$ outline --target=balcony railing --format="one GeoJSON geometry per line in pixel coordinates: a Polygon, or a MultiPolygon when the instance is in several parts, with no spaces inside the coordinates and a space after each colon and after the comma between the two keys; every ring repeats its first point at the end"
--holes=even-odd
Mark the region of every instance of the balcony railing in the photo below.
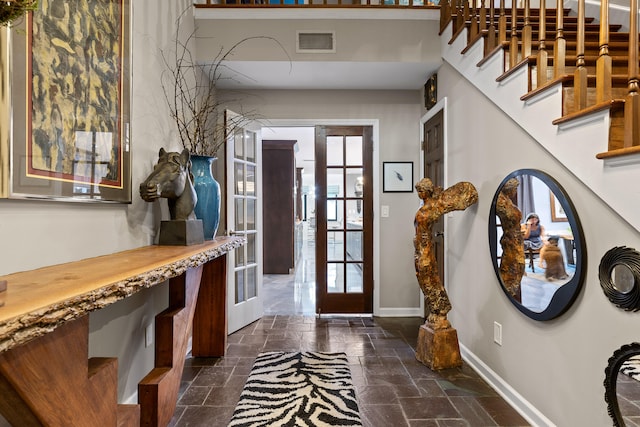
{"type": "Polygon", "coordinates": [[[194,5],[198,8],[218,8],[222,7],[259,8],[321,8],[338,8],[342,7],[355,8],[395,8],[393,9],[412,8],[426,9],[439,8],[439,0],[194,0],[194,5]]]}

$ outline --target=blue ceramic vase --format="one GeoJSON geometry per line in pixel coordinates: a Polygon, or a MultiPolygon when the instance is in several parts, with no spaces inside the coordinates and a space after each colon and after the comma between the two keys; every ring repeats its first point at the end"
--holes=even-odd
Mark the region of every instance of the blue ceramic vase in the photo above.
{"type": "Polygon", "coordinates": [[[198,200],[194,210],[195,216],[203,221],[204,240],[211,240],[215,237],[220,221],[221,196],[220,185],[213,177],[211,167],[215,159],[214,157],[197,155],[191,154],[192,172],[194,176],[194,185],[198,200]]]}

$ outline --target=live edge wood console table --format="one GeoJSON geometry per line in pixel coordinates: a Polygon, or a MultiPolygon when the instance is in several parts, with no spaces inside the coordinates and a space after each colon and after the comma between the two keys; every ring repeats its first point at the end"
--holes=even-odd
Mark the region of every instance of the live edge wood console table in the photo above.
{"type": "Polygon", "coordinates": [[[245,243],[244,238],[224,237],[198,245],[186,246],[150,246],[0,277],[8,282],[4,306],[0,307],[0,413],[14,426],[100,427],[105,426],[166,426],[171,420],[176,404],[189,336],[192,328],[192,354],[197,357],[218,357],[224,355],[227,333],[226,306],[226,254],[245,243]],[[138,405],[117,404],[117,358],[88,358],[89,313],[126,298],[140,290],[160,284],[169,280],[169,307],[155,318],[155,367],[138,385],[138,405]]]}

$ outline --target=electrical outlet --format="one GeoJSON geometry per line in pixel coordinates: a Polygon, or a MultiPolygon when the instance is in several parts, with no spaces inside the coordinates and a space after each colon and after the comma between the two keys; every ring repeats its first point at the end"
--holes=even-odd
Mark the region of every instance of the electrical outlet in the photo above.
{"type": "Polygon", "coordinates": [[[148,347],[153,344],[153,328],[152,324],[150,324],[146,327],[145,332],[145,347],[148,347]]]}
{"type": "Polygon", "coordinates": [[[499,323],[494,321],[494,342],[499,345],[501,346],[502,344],[502,325],[499,323]]]}
{"type": "Polygon", "coordinates": [[[385,218],[388,217],[389,217],[389,206],[387,205],[382,205],[381,208],[381,217],[385,218]]]}

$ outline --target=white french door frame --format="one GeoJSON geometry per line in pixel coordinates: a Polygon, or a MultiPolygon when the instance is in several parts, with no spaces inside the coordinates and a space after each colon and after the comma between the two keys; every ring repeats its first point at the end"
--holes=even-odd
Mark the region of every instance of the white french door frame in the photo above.
{"type": "MultiPolygon", "coordinates": [[[[246,162],[246,151],[244,161],[235,160],[235,152],[234,135],[230,135],[227,139],[226,156],[226,211],[227,231],[237,236],[246,236],[247,223],[245,215],[245,230],[235,230],[235,163],[250,164],[255,164],[255,195],[256,199],[255,212],[255,262],[248,267],[256,267],[256,297],[236,303],[236,272],[243,269],[247,271],[247,256],[245,251],[244,266],[236,267],[236,251],[245,250],[244,246],[228,253],[227,268],[227,309],[228,335],[260,318],[263,314],[262,280],[263,274],[263,265],[262,258],[263,244],[262,221],[262,144],[260,130],[246,125],[245,129],[255,134],[256,141],[255,152],[255,162],[246,162]]],[[[248,205],[244,203],[245,214],[248,205]]],[[[247,188],[243,188],[245,195],[247,188]]]]}

